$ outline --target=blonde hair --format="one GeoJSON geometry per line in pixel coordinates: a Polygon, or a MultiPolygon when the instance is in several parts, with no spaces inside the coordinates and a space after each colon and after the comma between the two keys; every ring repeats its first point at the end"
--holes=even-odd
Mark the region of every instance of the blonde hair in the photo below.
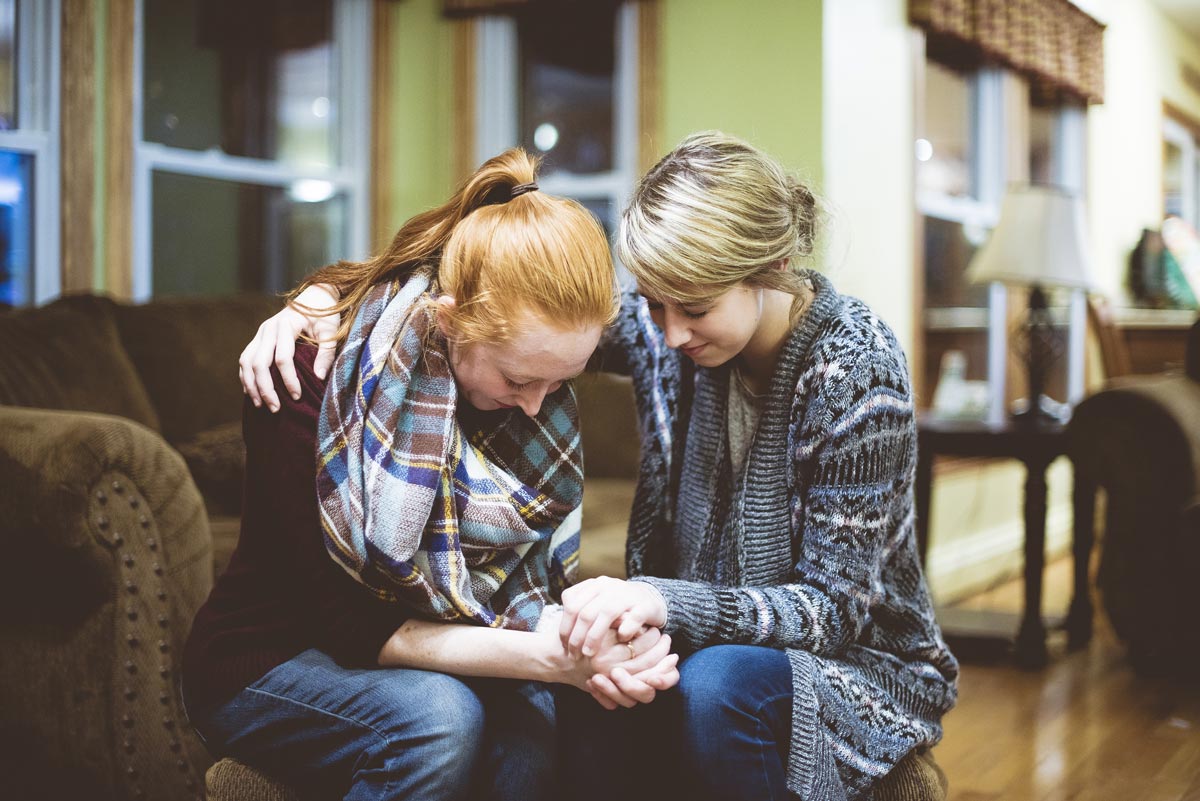
{"type": "Polygon", "coordinates": [[[812,254],[817,215],[815,195],[772,158],[744,141],[720,132],[703,132],[690,135],[641,179],[621,220],[616,245],[617,255],[638,281],[643,293],[687,305],[704,305],[741,283],[782,290],[797,296],[797,308],[803,302],[804,286],[796,260],[812,254]],[[784,271],[776,268],[780,261],[787,262],[784,271]]]}
{"type": "Polygon", "coordinates": [[[539,161],[517,147],[488,160],[442,205],[407,220],[383,252],[363,262],[342,261],[317,270],[289,295],[292,300],[309,285],[321,283],[334,285],[341,298],[332,310],[342,315],[337,340],[344,341],[358,311],[372,287],[389,280],[405,280],[419,270],[430,270],[439,290],[455,298],[455,305],[441,307],[458,343],[507,342],[517,333],[522,315],[541,314],[547,323],[571,327],[593,324],[609,325],[619,310],[615,274],[606,237],[597,220],[578,202],[529,190],[514,196],[513,188],[535,182],[539,161]]]}

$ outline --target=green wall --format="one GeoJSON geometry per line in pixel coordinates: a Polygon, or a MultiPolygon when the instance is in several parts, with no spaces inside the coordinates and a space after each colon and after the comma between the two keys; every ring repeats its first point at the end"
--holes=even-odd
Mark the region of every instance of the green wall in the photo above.
{"type": "Polygon", "coordinates": [[[442,18],[440,0],[409,0],[392,5],[394,16],[392,66],[391,75],[375,77],[390,86],[392,111],[389,174],[375,172],[372,179],[387,181],[390,187],[390,229],[394,230],[408,218],[443,201],[450,194],[456,181],[453,171],[453,157],[456,134],[453,116],[454,86],[452,25],[442,18]]]}
{"type": "Polygon", "coordinates": [[[819,188],[822,180],[822,3],[818,0],[661,0],[662,133],[664,141],[658,145],[664,153],[690,132],[716,128],[742,137],[771,154],[819,188]]]}

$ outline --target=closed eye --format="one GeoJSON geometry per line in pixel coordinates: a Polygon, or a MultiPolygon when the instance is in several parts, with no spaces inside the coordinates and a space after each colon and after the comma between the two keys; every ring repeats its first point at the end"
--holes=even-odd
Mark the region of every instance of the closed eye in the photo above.
{"type": "MultiPolygon", "coordinates": [[[[701,319],[711,310],[707,308],[695,308],[689,309],[681,306],[677,306],[678,311],[689,319],[701,319]]],[[[664,309],[664,304],[660,301],[650,299],[644,295],[642,296],[646,301],[648,310],[652,312],[658,312],[664,309]]]]}
{"type": "Polygon", "coordinates": [[[505,381],[507,385],[511,388],[515,390],[520,390],[525,388],[529,386],[530,382],[519,383],[505,376],[505,381]]]}

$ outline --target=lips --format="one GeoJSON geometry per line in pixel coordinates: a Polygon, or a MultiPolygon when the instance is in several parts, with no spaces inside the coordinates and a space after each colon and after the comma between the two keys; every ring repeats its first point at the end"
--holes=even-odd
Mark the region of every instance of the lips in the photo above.
{"type": "Polygon", "coordinates": [[[700,345],[688,348],[680,348],[681,352],[691,358],[694,358],[702,352],[707,345],[708,344],[702,344],[700,345]]]}

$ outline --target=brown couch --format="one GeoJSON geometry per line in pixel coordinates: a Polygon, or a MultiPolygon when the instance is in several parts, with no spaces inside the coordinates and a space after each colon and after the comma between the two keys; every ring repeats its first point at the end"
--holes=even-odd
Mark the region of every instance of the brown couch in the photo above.
{"type": "MultiPolygon", "coordinates": [[[[167,800],[208,797],[212,801],[295,801],[295,792],[229,759],[214,763],[185,720],[175,667],[193,617],[236,544],[244,454],[240,437],[241,396],[235,359],[259,322],[278,308],[279,300],[268,297],[162,300],[135,307],[92,296],[77,296],[37,309],[0,313],[0,487],[5,513],[0,520],[0,594],[0,777],[0,784],[13,799],[167,800]]],[[[623,575],[623,544],[637,467],[637,438],[630,387],[625,379],[588,375],[577,382],[583,422],[586,472],[582,575],[623,575]]],[[[910,758],[887,781],[877,798],[944,799],[946,781],[930,756],[910,758]]]]}
{"type": "Polygon", "coordinates": [[[228,556],[236,534],[241,465],[240,426],[241,395],[236,376],[235,358],[261,319],[280,306],[270,297],[165,301],[131,307],[93,296],[78,296],[38,309],[0,313],[0,492],[5,500],[0,539],[7,556],[0,562],[0,710],[0,773],[7,795],[24,799],[200,799],[210,758],[190,730],[179,700],[176,663],[195,611],[208,594],[214,575],[212,519],[221,535],[217,552],[228,556]]]}

